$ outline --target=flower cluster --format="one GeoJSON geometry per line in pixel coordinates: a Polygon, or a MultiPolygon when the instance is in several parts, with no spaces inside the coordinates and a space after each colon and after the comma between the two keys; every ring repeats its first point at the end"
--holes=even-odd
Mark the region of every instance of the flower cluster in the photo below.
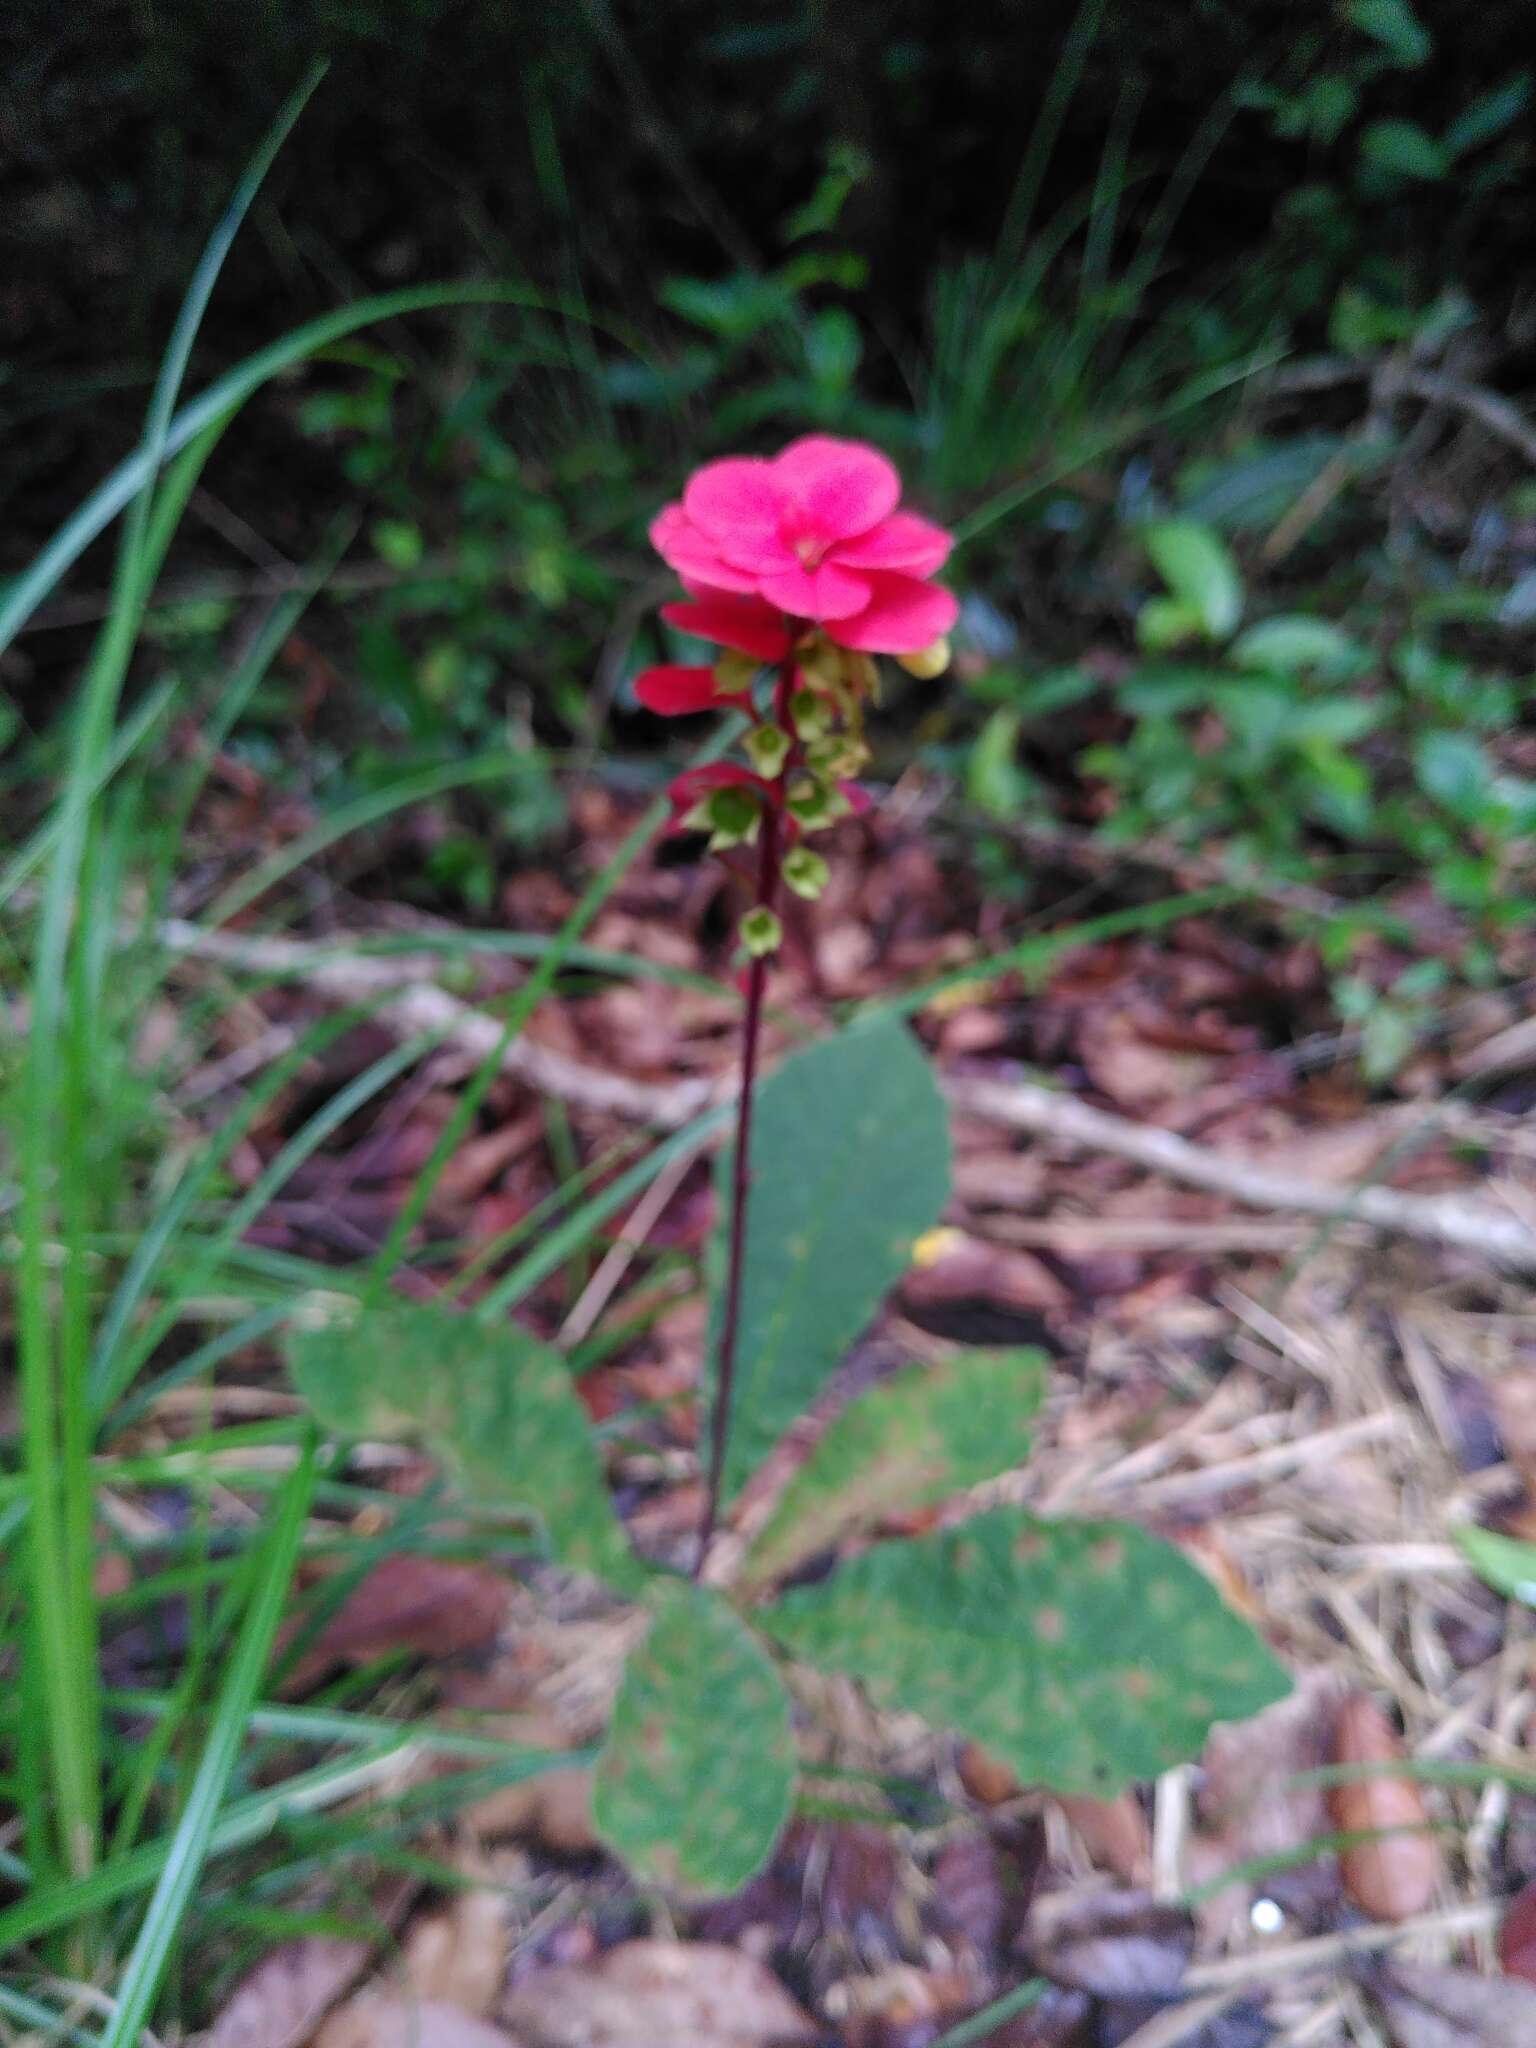
{"type": "Polygon", "coordinates": [[[917,676],[936,676],[949,662],[947,639],[958,609],[952,593],[928,580],[945,562],[952,544],[946,531],[899,506],[901,479],[887,459],[864,444],[814,434],[795,441],[773,459],[728,458],[701,468],[651,526],[652,543],[680,578],[689,597],[661,608],[667,622],[726,651],[712,667],[669,664],[644,670],[635,683],[641,703],[663,716],[732,707],[756,720],[744,743],[750,766],[722,762],[683,774],[671,787],[674,826],[707,832],[715,851],[756,843],[761,849],[757,901],[741,925],[747,949],[760,959],[780,943],[774,899],[779,879],[806,897],[820,893],[827,867],[803,840],[859,806],[852,779],[866,762],[861,714],[878,681],[872,656],[890,653],[917,676]],[[759,677],[772,670],[772,691],[757,703],[759,677]]]}

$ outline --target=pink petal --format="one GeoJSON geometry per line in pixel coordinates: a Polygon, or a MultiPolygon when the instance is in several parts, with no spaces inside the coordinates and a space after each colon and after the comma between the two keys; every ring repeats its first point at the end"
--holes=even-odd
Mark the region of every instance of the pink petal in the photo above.
{"type": "Polygon", "coordinates": [[[867,607],[855,616],[838,618],[827,625],[828,636],[841,645],[864,652],[893,654],[917,651],[948,632],[958,616],[958,602],[951,591],[910,576],[874,570],[866,575],[871,595],[867,607]]]}
{"type": "Polygon", "coordinates": [[[897,511],[867,532],[837,544],[833,552],[835,560],[847,566],[899,571],[918,576],[930,575],[942,566],[952,549],[952,538],[945,530],[913,513],[897,511]]]}
{"type": "Polygon", "coordinates": [[[756,586],[754,577],[723,561],[707,538],[694,527],[681,506],[674,504],[665,507],[650,526],[649,536],[659,555],[684,578],[696,580],[718,590],[745,593],[753,591],[756,586]]]}
{"type": "Polygon", "coordinates": [[[730,550],[746,567],[755,566],[758,553],[777,554],[781,547],[779,529],[784,507],[783,494],[769,462],[756,458],[728,458],[705,466],[694,474],[685,487],[683,502],[688,519],[711,541],[730,550]]]}
{"type": "Polygon", "coordinates": [[[761,600],[718,595],[690,603],[674,602],[661,606],[661,616],[681,631],[768,661],[780,661],[789,650],[789,638],[779,612],[761,600]]]}
{"type": "Polygon", "coordinates": [[[802,516],[807,537],[829,543],[867,532],[893,511],[900,497],[900,479],[892,463],[866,444],[813,434],[792,442],[771,464],[775,485],[802,516]]]}
{"type": "Polygon", "coordinates": [[[643,671],[635,678],[635,692],[641,704],[658,715],[673,716],[714,708],[719,700],[715,678],[710,668],[671,664],[654,666],[643,671]]]}
{"type": "Polygon", "coordinates": [[[779,563],[758,573],[757,583],[762,595],[792,617],[821,621],[846,618],[863,610],[870,599],[870,579],[864,573],[845,570],[830,560],[810,570],[789,556],[779,563]]]}

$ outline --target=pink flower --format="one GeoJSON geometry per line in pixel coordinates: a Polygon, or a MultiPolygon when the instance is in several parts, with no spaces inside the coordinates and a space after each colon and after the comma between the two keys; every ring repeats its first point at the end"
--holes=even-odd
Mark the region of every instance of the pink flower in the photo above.
{"type": "Polygon", "coordinates": [[[753,618],[773,613],[822,625],[832,640],[866,652],[910,652],[943,635],[953,623],[957,608],[953,595],[923,580],[943,565],[953,545],[947,532],[915,514],[898,510],[900,478],[888,459],[864,444],[813,434],[792,443],[774,459],[729,458],[707,465],[690,479],[680,504],[667,505],[650,529],[657,551],[689,584],[695,599],[688,628],[769,660],[766,631],[750,646],[717,630],[747,614],[726,612],[731,600],[758,599],[753,618]]]}

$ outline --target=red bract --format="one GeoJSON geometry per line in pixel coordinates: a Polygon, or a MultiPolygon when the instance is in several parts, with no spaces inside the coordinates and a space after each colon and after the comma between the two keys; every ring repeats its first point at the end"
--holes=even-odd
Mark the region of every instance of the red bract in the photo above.
{"type": "Polygon", "coordinates": [[[714,671],[710,667],[667,664],[652,667],[640,673],[635,680],[635,690],[640,703],[648,709],[662,716],[676,716],[716,708],[722,701],[714,671]]]}
{"type": "Polygon", "coordinates": [[[814,434],[793,442],[774,459],[730,458],[707,465],[690,479],[680,504],[667,506],[652,525],[651,538],[659,553],[689,584],[712,625],[688,628],[716,638],[715,628],[731,623],[730,600],[757,597],[765,610],[824,627],[830,639],[864,652],[915,652],[947,632],[957,614],[954,596],[923,581],[946,561],[952,543],[947,532],[914,514],[897,510],[901,480],[886,458],[863,444],[814,434]]]}

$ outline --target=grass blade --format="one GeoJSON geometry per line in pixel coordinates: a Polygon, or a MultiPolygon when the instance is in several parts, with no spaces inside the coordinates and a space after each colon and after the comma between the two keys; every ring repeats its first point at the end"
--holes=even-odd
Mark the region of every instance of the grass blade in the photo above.
{"type": "Polygon", "coordinates": [[[132,2048],[150,2011],[189,1902],[208,1855],[228,1783],[245,1736],[249,1713],[265,1672],[284,1607],[316,1475],[316,1442],[311,1436],[277,1506],[266,1551],[181,1819],[168,1845],[166,1858],[119,1985],[115,2013],[102,2038],[102,2048],[132,2048]]]}

